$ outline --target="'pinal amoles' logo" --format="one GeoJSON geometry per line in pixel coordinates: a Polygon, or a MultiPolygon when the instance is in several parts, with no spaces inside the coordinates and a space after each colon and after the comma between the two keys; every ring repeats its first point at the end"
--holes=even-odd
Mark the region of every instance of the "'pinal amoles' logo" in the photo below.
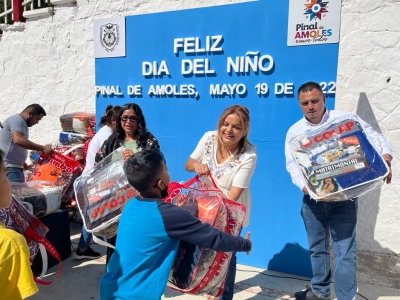
{"type": "Polygon", "coordinates": [[[328,1],[318,0],[311,0],[310,3],[304,4],[306,8],[304,14],[308,16],[310,21],[317,19],[321,20],[325,15],[327,12],[328,14],[327,6],[329,2],[328,1]]]}
{"type": "Polygon", "coordinates": [[[100,40],[101,44],[106,50],[107,51],[112,52],[118,44],[119,40],[119,26],[116,24],[113,24],[109,23],[100,27],[100,40]]]}

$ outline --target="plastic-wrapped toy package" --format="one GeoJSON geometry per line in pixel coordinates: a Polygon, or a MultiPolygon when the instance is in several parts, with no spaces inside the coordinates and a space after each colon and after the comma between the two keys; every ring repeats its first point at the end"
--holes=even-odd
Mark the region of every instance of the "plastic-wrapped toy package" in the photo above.
{"type": "Polygon", "coordinates": [[[84,144],[87,140],[91,139],[90,135],[82,133],[70,132],[60,132],[59,139],[60,144],[68,146],[69,145],[75,145],[84,144]]]}
{"type": "Polygon", "coordinates": [[[49,181],[62,189],[62,206],[64,206],[71,202],[71,200],[74,196],[73,183],[76,178],[82,174],[83,166],[79,162],[56,151],[53,151],[51,155],[47,155],[42,152],[37,162],[33,165],[32,174],[29,179],[29,181],[36,181],[38,180],[49,181]]]}
{"type": "Polygon", "coordinates": [[[55,274],[54,279],[58,277],[61,271],[61,259],[57,251],[54,247],[45,237],[49,229],[37,218],[28,211],[20,202],[20,201],[12,197],[10,204],[8,208],[0,209],[0,221],[4,224],[6,228],[14,230],[24,236],[30,251],[30,261],[31,263],[40,250],[42,257],[42,271],[39,277],[34,276],[35,283],[46,285],[52,284],[53,280],[47,281],[41,280],[46,273],[48,264],[46,250],[59,261],[58,269],[55,274]]]}
{"type": "MultiPolygon", "coordinates": [[[[200,295],[205,294],[216,296],[221,295],[224,289],[227,272],[232,253],[218,252],[181,241],[178,248],[169,276],[167,286],[175,290],[185,293],[200,295]]],[[[164,201],[173,203],[187,210],[204,223],[208,223],[219,230],[237,236],[239,235],[245,216],[246,211],[244,206],[236,202],[225,199],[222,192],[215,187],[210,186],[201,181],[198,176],[183,184],[172,181],[168,188],[169,196],[164,201]]]]}
{"type": "Polygon", "coordinates": [[[39,217],[53,213],[60,208],[61,202],[61,196],[62,190],[60,187],[56,187],[53,183],[46,181],[30,181],[32,182],[20,183],[12,183],[12,195],[20,201],[30,203],[32,206],[34,216],[39,217]]]}
{"type": "Polygon", "coordinates": [[[123,170],[122,150],[119,148],[106,157],[91,170],[77,179],[74,184],[75,196],[80,213],[81,213],[84,225],[87,231],[103,237],[113,237],[117,232],[118,224],[121,212],[126,203],[137,194],[135,190],[129,183],[123,170]]]}
{"type": "Polygon", "coordinates": [[[90,129],[91,131],[95,132],[96,123],[95,125],[96,120],[95,115],[94,113],[80,112],[73,112],[75,113],[70,113],[60,116],[61,128],[62,126],[63,131],[74,131],[80,133],[87,133],[90,129]]]}
{"type": "Polygon", "coordinates": [[[55,149],[54,150],[77,161],[82,164],[86,163],[85,162],[84,144],[77,144],[79,145],[69,146],[57,145],[55,149]]]}
{"type": "Polygon", "coordinates": [[[38,241],[33,239],[29,237],[25,234],[27,228],[31,227],[39,236],[45,237],[49,229],[39,220],[35,217],[16,199],[12,197],[10,204],[8,208],[0,209],[0,222],[4,224],[6,228],[11,229],[23,235],[26,239],[30,252],[30,260],[32,261],[34,257],[35,257],[39,250],[39,245],[38,241]]]}
{"type": "Polygon", "coordinates": [[[341,201],[357,197],[382,185],[384,179],[387,175],[389,171],[388,167],[385,161],[375,148],[372,140],[379,144],[379,141],[374,137],[368,136],[359,122],[357,116],[350,114],[345,116],[338,118],[323,126],[295,137],[290,142],[290,146],[293,156],[299,167],[304,177],[307,189],[311,197],[316,200],[331,201],[341,201]]]}

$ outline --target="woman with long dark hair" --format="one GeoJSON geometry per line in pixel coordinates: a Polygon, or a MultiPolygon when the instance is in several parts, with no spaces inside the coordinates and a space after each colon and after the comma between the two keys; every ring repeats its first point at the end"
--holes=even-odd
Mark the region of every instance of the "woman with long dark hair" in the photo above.
{"type": "Polygon", "coordinates": [[[158,141],[146,128],[146,122],[141,109],[138,104],[132,103],[123,105],[118,115],[116,125],[116,131],[106,140],[101,148],[101,152],[96,155],[96,163],[100,161],[118,148],[123,147],[122,155],[124,160],[128,159],[132,155],[136,152],[143,150],[159,150],[160,148],[158,141]]]}
{"type": "MultiPolygon", "coordinates": [[[[160,152],[160,147],[156,138],[146,129],[146,122],[141,109],[138,104],[132,103],[123,105],[118,115],[116,125],[116,132],[111,135],[103,144],[100,152],[96,156],[96,163],[99,162],[118,148],[122,147],[122,158],[126,160],[135,153],[144,150],[151,150],[160,152]]],[[[107,264],[111,255],[115,250],[111,248],[107,248],[107,264]]],[[[116,236],[115,236],[107,240],[111,245],[115,245],[116,240],[116,236]]]]}

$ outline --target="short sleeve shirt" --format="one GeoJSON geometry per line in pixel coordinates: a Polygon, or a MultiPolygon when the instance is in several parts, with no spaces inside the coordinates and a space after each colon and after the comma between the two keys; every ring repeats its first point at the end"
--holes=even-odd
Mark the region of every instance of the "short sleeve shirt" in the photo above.
{"type": "Polygon", "coordinates": [[[6,167],[18,167],[22,168],[24,163],[27,158],[28,150],[21,147],[13,143],[12,136],[12,132],[19,132],[23,134],[25,138],[29,139],[29,130],[25,120],[18,114],[16,114],[6,119],[3,124],[3,129],[0,130],[0,148],[5,154],[5,161],[6,167]]]}
{"type": "MultiPolygon", "coordinates": [[[[210,131],[205,133],[199,142],[196,148],[190,157],[202,163],[207,165],[214,180],[217,186],[224,194],[226,196],[229,192],[232,186],[243,188],[245,189],[237,201],[246,207],[246,217],[243,226],[248,226],[249,224],[251,204],[250,181],[255,169],[257,157],[255,151],[252,147],[248,146],[245,152],[237,158],[233,160],[229,158],[224,162],[220,164],[218,163],[216,158],[217,150],[216,131],[210,131]]],[[[206,182],[209,178],[204,178],[206,182]]],[[[236,154],[233,152],[232,157],[236,154]]]]}
{"type": "Polygon", "coordinates": [[[15,300],[24,299],[36,293],[38,289],[33,279],[33,277],[29,262],[29,249],[23,236],[13,230],[4,228],[4,224],[0,223],[0,283],[1,299],[6,300],[15,300]]]}

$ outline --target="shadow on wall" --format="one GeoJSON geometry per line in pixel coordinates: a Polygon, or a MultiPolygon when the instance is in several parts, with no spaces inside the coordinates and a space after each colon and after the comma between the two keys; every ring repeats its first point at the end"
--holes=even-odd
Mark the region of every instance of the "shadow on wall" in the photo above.
{"type": "MultiPolygon", "coordinates": [[[[382,247],[379,242],[374,239],[374,234],[377,221],[377,216],[379,212],[379,206],[381,189],[379,188],[359,197],[359,204],[357,228],[357,242],[359,251],[358,256],[358,275],[360,282],[365,282],[389,287],[400,288],[400,275],[396,267],[396,262],[400,263],[400,257],[390,249],[382,247]]],[[[382,133],[366,94],[360,93],[356,112],[358,116],[372,126],[375,131],[382,133]]]]}
{"type": "Polygon", "coordinates": [[[310,277],[312,276],[310,257],[309,250],[302,247],[297,243],[293,244],[288,242],[283,249],[278,253],[273,256],[273,258],[269,261],[267,269],[270,270],[279,270],[286,273],[293,274],[297,274],[301,276],[310,277]]]}
{"type": "MultiPolygon", "coordinates": [[[[369,252],[390,253],[391,251],[387,249],[383,249],[380,245],[374,238],[374,233],[377,220],[377,216],[379,211],[379,205],[381,189],[376,189],[364,195],[359,198],[359,206],[357,230],[357,235],[358,248],[369,252]]],[[[358,116],[372,126],[375,131],[382,133],[377,120],[372,110],[372,108],[365,93],[360,93],[356,112],[358,116]]]]}

